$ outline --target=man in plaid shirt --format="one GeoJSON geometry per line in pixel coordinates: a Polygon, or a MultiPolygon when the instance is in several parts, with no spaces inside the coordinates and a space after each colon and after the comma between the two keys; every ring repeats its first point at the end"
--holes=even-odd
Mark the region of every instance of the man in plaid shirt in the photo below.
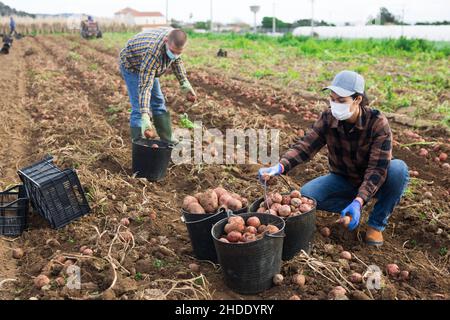
{"type": "Polygon", "coordinates": [[[392,159],[392,135],[387,118],[378,111],[368,107],[368,100],[364,93],[364,80],[361,75],[351,71],[341,71],[334,79],[332,85],[323,90],[330,89],[330,104],[331,108],[323,112],[310,131],[282,156],[279,164],[269,168],[262,168],[259,172],[260,180],[268,179],[272,176],[284,174],[297,165],[311,160],[314,156],[323,146],[327,145],[330,171],[328,175],[314,179],[303,186],[301,193],[316,200],[318,209],[333,212],[340,212],[341,217],[340,221],[344,223],[346,214],[350,217],[350,223],[345,226],[354,231],[359,224],[361,209],[373,197],[378,199],[369,217],[365,242],[370,245],[383,245],[382,233],[394,208],[399,202],[409,180],[408,169],[406,164],[402,160],[392,159]]]}
{"type": "Polygon", "coordinates": [[[165,100],[159,82],[159,77],[164,74],[170,66],[180,84],[182,91],[187,94],[186,98],[190,101],[195,101],[196,95],[187,77],[181,56],[187,41],[187,36],[184,31],[177,29],[158,28],[140,33],[130,39],[120,53],[120,67],[122,75],[126,83],[132,107],[130,120],[131,134],[132,140],[143,136],[152,137],[154,133],[154,128],[150,119],[150,110],[157,133],[162,141],[172,142],[172,131],[170,115],[165,106],[165,100]]]}

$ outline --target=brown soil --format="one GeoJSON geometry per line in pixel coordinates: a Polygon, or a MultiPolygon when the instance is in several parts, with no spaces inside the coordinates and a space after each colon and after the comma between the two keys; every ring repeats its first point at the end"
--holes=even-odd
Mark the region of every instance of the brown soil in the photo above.
{"type": "MultiPolygon", "coordinates": [[[[165,181],[153,183],[130,176],[131,150],[128,123],[129,104],[125,86],[116,66],[117,52],[71,37],[36,37],[19,40],[9,56],[0,56],[7,70],[0,75],[1,102],[0,155],[1,187],[17,182],[16,169],[51,153],[60,167],[75,167],[89,197],[93,213],[59,230],[53,230],[35,213],[30,218],[29,229],[14,242],[2,241],[0,248],[1,265],[0,278],[13,278],[18,280],[4,285],[0,295],[2,299],[37,297],[41,299],[149,299],[156,298],[179,299],[286,299],[297,293],[304,299],[326,299],[329,290],[341,283],[356,297],[355,291],[359,289],[375,299],[448,299],[450,290],[449,263],[450,234],[449,175],[440,165],[431,160],[438,153],[432,150],[428,159],[417,156],[418,145],[407,148],[397,145],[394,154],[407,162],[411,169],[419,171],[419,179],[414,179],[411,191],[396,209],[385,232],[385,244],[381,249],[369,248],[361,241],[364,226],[358,236],[345,232],[334,224],[337,217],[318,211],[317,228],[328,226],[333,230],[330,238],[315,235],[315,247],[307,263],[301,254],[283,265],[284,284],[253,296],[241,296],[225,288],[219,267],[209,262],[199,262],[194,259],[185,225],[180,220],[181,198],[212,186],[222,185],[253,200],[260,197],[262,191],[255,178],[259,165],[231,166],[208,165],[198,166],[189,165],[171,166],[165,181]],[[410,280],[401,281],[384,276],[385,287],[380,291],[369,291],[361,284],[351,285],[345,281],[352,272],[365,272],[367,265],[376,264],[383,269],[389,263],[397,263],[401,269],[410,271],[410,280]],[[69,290],[55,282],[58,277],[67,277],[64,264],[73,263],[81,268],[82,290],[69,290]],[[298,289],[288,281],[295,272],[303,272],[307,277],[306,287],[298,289]],[[33,278],[45,273],[52,281],[50,286],[41,291],[34,287],[33,278]],[[25,249],[25,257],[17,262],[10,257],[11,246],[25,249]],[[349,264],[338,260],[340,248],[351,251],[355,256],[349,264]],[[82,245],[93,249],[93,257],[79,254],[82,245]],[[200,273],[192,273],[188,266],[193,262],[200,264],[200,273]],[[132,221],[128,228],[120,225],[120,220],[126,216],[132,221]],[[432,199],[423,199],[424,190],[432,192],[432,199]],[[127,242],[125,230],[131,231],[133,239],[127,242]],[[313,270],[314,263],[322,263],[323,267],[313,270]],[[325,251],[325,244],[333,244],[333,249],[325,251]]],[[[184,101],[174,80],[161,80],[175,126],[179,124],[177,115],[187,112],[192,120],[203,120],[203,126],[223,129],[276,127],[282,130],[281,140],[286,147],[296,136],[297,129],[307,130],[320,110],[325,106],[323,101],[277,93],[272,90],[200,70],[191,70],[190,76],[201,100],[193,105],[184,101]]],[[[299,186],[311,179],[327,172],[326,152],[320,152],[312,162],[293,171],[288,178],[291,185],[299,186]]],[[[441,144],[444,151],[450,152],[448,137],[435,130],[431,136],[417,130],[426,140],[441,144]]],[[[395,139],[401,144],[415,142],[404,135],[405,127],[393,123],[395,139]]],[[[285,188],[280,183],[273,188],[285,188]]]]}

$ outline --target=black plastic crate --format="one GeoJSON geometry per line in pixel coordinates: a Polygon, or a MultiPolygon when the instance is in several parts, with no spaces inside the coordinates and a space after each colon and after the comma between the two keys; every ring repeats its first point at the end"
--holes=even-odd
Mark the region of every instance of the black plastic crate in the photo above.
{"type": "Polygon", "coordinates": [[[27,196],[26,190],[23,185],[17,185],[6,190],[0,193],[0,235],[7,236],[20,236],[27,226],[27,217],[29,206],[29,200],[27,196]]]}
{"type": "Polygon", "coordinates": [[[42,216],[49,221],[52,227],[58,229],[83,216],[90,212],[90,208],[83,189],[76,173],[73,169],[67,169],[62,171],[53,164],[51,156],[26,168],[19,171],[18,173],[24,184],[34,209],[42,216]]]}

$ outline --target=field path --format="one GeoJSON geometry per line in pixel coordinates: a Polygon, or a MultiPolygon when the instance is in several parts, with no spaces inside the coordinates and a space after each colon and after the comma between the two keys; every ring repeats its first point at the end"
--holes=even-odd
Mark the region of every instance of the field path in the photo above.
{"type": "MultiPolygon", "coordinates": [[[[9,185],[11,185],[18,181],[16,170],[21,167],[26,163],[27,152],[26,143],[29,139],[31,119],[26,110],[25,100],[26,94],[26,65],[24,54],[26,50],[24,42],[20,41],[16,41],[13,46],[10,55],[0,55],[0,62],[2,70],[0,73],[0,91],[2,94],[0,101],[0,175],[1,178],[0,186],[2,190],[9,185]]],[[[16,262],[11,255],[11,251],[16,245],[14,241],[2,238],[0,241],[0,282],[5,279],[17,279],[17,267],[16,262]]],[[[0,299],[13,297],[10,289],[12,282],[7,281],[0,289],[0,299]]]]}

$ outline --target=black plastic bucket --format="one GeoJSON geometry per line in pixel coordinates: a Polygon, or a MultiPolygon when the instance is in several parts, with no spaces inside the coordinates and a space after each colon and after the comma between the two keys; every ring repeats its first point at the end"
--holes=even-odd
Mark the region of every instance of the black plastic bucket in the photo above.
{"type": "Polygon", "coordinates": [[[281,230],[274,234],[267,234],[261,239],[252,242],[239,244],[225,243],[218,240],[224,232],[224,227],[227,223],[228,217],[216,223],[213,227],[211,231],[218,258],[218,261],[221,266],[225,284],[232,290],[240,294],[256,294],[268,289],[273,285],[273,276],[280,272],[282,261],[282,255],[285,223],[281,218],[273,215],[257,213],[238,214],[245,220],[252,216],[257,216],[260,220],[262,224],[274,224],[281,230]]]}
{"type": "MultiPolygon", "coordinates": [[[[211,235],[211,229],[214,224],[228,216],[228,213],[224,210],[219,211],[218,213],[210,214],[200,214],[190,213],[182,209],[182,213],[188,232],[195,257],[200,260],[208,260],[213,262],[217,262],[217,256],[212,236],[211,235]]],[[[246,207],[233,213],[236,214],[247,212],[248,207],[246,207]]]]}
{"type": "MultiPolygon", "coordinates": [[[[307,212],[299,215],[286,218],[282,218],[285,222],[285,232],[286,236],[284,242],[282,259],[285,261],[292,259],[296,254],[302,250],[309,254],[312,249],[315,230],[316,232],[316,200],[309,197],[305,197],[314,200],[314,208],[307,212]]],[[[261,197],[250,205],[249,212],[256,212],[265,198],[261,197]]],[[[283,193],[284,196],[289,193],[283,193]]]]}
{"type": "Polygon", "coordinates": [[[159,140],[152,140],[141,138],[133,140],[132,145],[132,172],[139,178],[146,178],[150,181],[157,181],[162,179],[165,177],[168,165],[170,161],[173,145],[167,143],[159,140]],[[151,146],[155,144],[158,145],[158,148],[151,146]]]}

